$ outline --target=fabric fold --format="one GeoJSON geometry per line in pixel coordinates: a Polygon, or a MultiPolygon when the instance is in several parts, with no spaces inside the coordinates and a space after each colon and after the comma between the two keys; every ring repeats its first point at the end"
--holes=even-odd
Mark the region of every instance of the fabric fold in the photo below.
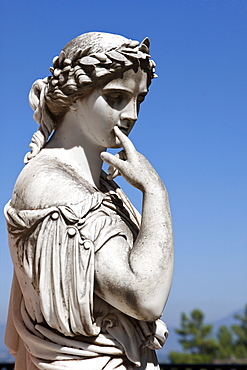
{"type": "MultiPolygon", "coordinates": [[[[18,363],[32,362],[33,369],[79,369],[82,363],[89,369],[95,369],[96,363],[102,357],[105,369],[125,368],[158,369],[157,361],[153,350],[160,348],[164,344],[168,332],[165,325],[159,321],[152,323],[146,323],[129,317],[103,301],[94,294],[94,262],[95,254],[109,240],[117,236],[124,237],[131,247],[137,236],[141,218],[122,191],[102,178],[102,185],[107,190],[103,193],[95,191],[76,204],[59,205],[35,210],[15,210],[9,201],[5,208],[5,215],[7,222],[11,255],[15,268],[7,329],[6,343],[18,363]],[[149,361],[151,367],[145,367],[149,361]],[[95,309],[100,306],[100,310],[95,309]]],[[[25,370],[19,364],[17,370],[25,370]]]]}

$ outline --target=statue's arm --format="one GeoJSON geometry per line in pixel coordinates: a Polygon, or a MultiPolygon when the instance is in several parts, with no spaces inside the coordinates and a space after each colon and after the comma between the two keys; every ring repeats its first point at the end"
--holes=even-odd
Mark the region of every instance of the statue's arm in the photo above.
{"type": "Polygon", "coordinates": [[[167,191],[158,175],[146,158],[136,151],[132,143],[117,127],[115,132],[121,141],[127,157],[126,162],[107,153],[102,153],[102,159],[116,168],[129,183],[142,191],[143,195],[143,204],[141,228],[137,239],[133,246],[128,246],[126,240],[122,237],[111,238],[96,254],[95,269],[96,283],[95,292],[101,297],[117,308],[129,315],[139,319],[149,321],[154,320],[161,316],[165,304],[168,297],[171,285],[173,268],[173,242],[171,220],[167,191]]]}

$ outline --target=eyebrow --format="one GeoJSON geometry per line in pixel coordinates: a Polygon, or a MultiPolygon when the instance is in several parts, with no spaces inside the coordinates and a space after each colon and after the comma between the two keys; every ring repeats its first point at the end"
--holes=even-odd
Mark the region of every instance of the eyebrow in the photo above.
{"type": "MultiPolygon", "coordinates": [[[[104,88],[101,90],[105,92],[110,91],[126,91],[132,94],[132,91],[129,89],[125,87],[111,87],[107,88],[104,88]]],[[[139,95],[147,95],[148,91],[147,89],[145,90],[143,90],[142,93],[141,91],[139,95]]]]}

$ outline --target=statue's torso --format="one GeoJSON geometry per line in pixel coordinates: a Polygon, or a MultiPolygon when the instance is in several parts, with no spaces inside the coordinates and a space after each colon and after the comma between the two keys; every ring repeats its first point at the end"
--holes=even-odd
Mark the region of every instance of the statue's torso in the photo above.
{"type": "Polygon", "coordinates": [[[122,313],[94,294],[94,263],[95,253],[102,248],[109,238],[120,237],[126,238],[128,245],[132,245],[138,233],[138,215],[120,189],[112,182],[108,182],[103,174],[100,190],[87,183],[78,171],[69,165],[62,164],[58,159],[44,156],[38,156],[24,168],[17,181],[12,199],[6,210],[10,239],[10,248],[17,278],[14,289],[18,291],[20,302],[21,312],[13,308],[13,319],[17,334],[29,348],[33,364],[39,368],[39,361],[50,364],[61,358],[63,366],[72,359],[79,361],[87,359],[87,369],[95,369],[95,357],[102,357],[102,367],[105,366],[104,361],[112,361],[112,369],[122,361],[127,370],[144,361],[140,358],[154,355],[144,344],[153,335],[154,323],[140,322],[122,313]],[[143,346],[143,355],[138,349],[143,346]]]}

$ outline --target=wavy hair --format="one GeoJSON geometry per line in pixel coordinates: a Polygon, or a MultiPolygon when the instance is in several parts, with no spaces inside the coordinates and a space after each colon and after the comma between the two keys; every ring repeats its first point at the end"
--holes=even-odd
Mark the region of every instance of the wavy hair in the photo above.
{"type": "Polygon", "coordinates": [[[150,59],[149,50],[150,43],[147,37],[140,43],[137,41],[131,40],[119,35],[97,32],[89,32],[81,35],[70,41],[64,48],[53,60],[53,65],[50,69],[51,75],[42,80],[35,81],[29,94],[30,107],[35,111],[33,116],[35,120],[40,126],[33,136],[30,145],[31,151],[27,153],[24,159],[24,163],[27,163],[38,154],[45,144],[53,131],[69,110],[70,106],[78,99],[82,99],[89,95],[94,89],[104,84],[113,79],[121,76],[127,70],[132,68],[136,71],[139,67],[147,73],[149,86],[152,78],[156,77],[154,69],[155,65],[154,61],[150,59]]]}

